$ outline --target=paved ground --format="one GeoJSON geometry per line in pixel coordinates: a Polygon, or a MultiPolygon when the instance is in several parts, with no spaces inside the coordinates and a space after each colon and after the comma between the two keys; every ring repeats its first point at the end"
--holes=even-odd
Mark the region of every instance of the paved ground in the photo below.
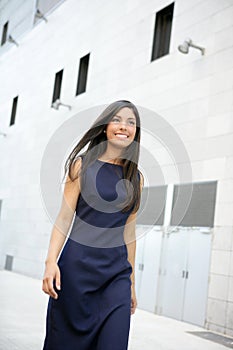
{"type": "MultiPolygon", "coordinates": [[[[6,271],[0,271],[0,350],[41,350],[44,337],[46,309],[48,297],[41,291],[41,281],[15,273],[6,271]]],[[[137,309],[135,314],[132,315],[129,346],[129,350],[227,350],[229,348],[211,341],[186,333],[189,331],[206,331],[205,329],[164,317],[155,315],[145,311],[137,309]]]]}

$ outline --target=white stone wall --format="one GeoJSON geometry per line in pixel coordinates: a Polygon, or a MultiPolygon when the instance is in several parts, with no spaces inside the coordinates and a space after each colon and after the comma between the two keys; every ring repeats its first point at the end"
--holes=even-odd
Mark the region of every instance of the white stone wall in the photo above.
{"type": "MultiPolygon", "coordinates": [[[[13,46],[0,55],[0,90],[0,131],[7,133],[7,137],[0,137],[0,197],[2,204],[0,228],[1,266],[5,266],[5,254],[14,256],[13,270],[41,278],[52,225],[44,210],[40,195],[40,165],[45,147],[54,131],[65,121],[78,112],[96,105],[108,103],[120,98],[132,100],[135,104],[154,110],[166,119],[176,130],[185,144],[192,163],[193,181],[218,180],[217,200],[206,326],[211,329],[233,335],[233,138],[232,98],[233,94],[233,4],[232,0],[176,0],[175,5],[171,39],[170,54],[150,63],[155,13],[171,3],[165,0],[139,1],[132,0],[122,1],[93,0],[89,6],[86,1],[68,0],[48,16],[48,24],[43,21],[19,38],[19,48],[13,46]],[[87,92],[75,97],[79,59],[90,52],[90,57],[87,87],[87,92]],[[64,68],[61,101],[72,106],[71,112],[64,108],[57,111],[51,108],[55,73],[64,68]],[[186,37],[190,37],[198,44],[206,48],[206,54],[202,57],[199,51],[190,49],[188,56],[178,52],[177,47],[186,37]],[[9,126],[13,98],[19,95],[15,126],[9,126]]],[[[169,158],[164,158],[162,170],[167,183],[172,183],[174,179],[169,158]]]]}

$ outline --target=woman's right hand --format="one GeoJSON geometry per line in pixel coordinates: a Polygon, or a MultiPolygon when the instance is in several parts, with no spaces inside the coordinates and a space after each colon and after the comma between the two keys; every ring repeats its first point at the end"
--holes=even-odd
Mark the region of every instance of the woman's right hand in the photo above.
{"type": "Polygon", "coordinates": [[[58,295],[55,290],[54,287],[53,283],[55,279],[55,283],[57,290],[60,290],[61,289],[60,270],[57,263],[55,262],[47,262],[46,265],[45,271],[44,273],[42,290],[47,294],[48,294],[55,299],[59,298],[58,297],[58,295]]]}

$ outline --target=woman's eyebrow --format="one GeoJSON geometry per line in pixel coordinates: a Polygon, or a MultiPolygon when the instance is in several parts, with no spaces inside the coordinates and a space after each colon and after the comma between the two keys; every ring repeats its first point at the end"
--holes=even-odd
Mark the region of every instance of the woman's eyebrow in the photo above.
{"type": "MultiPolygon", "coordinates": [[[[136,120],[136,118],[134,117],[130,117],[126,119],[131,119],[136,120]]],[[[122,118],[122,117],[116,114],[115,116],[118,116],[116,117],[122,118]]]]}

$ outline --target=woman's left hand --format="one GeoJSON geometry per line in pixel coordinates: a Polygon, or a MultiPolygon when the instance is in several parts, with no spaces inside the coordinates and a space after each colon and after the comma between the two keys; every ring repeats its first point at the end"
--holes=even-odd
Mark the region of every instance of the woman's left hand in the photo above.
{"type": "Polygon", "coordinates": [[[131,315],[134,314],[137,306],[137,301],[136,297],[135,288],[133,284],[131,287],[131,315]]]}

